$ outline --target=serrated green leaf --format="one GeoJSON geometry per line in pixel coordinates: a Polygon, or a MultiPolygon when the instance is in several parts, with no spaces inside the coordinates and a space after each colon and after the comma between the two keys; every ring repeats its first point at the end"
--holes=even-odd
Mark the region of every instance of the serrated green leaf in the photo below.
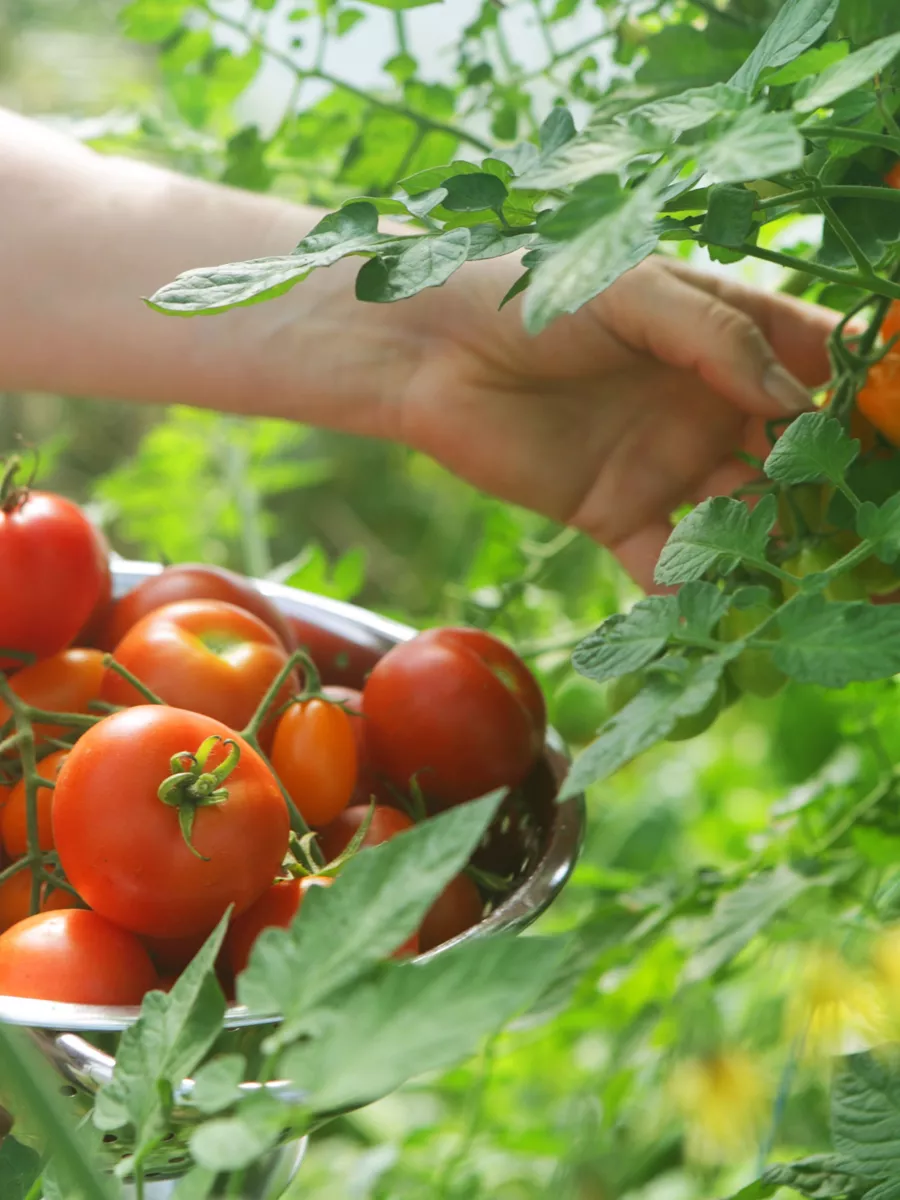
{"type": "Polygon", "coordinates": [[[761,1178],[749,1184],[738,1192],[730,1195],[726,1200],[770,1200],[778,1190],[777,1185],[765,1183],[761,1178]]]}
{"type": "Polygon", "coordinates": [[[244,1056],[240,1054],[225,1054],[220,1055],[201,1066],[194,1074],[194,1084],[191,1096],[192,1103],[204,1114],[216,1113],[234,1104],[240,1097],[239,1084],[244,1081],[247,1063],[244,1056]]]}
{"type": "Polygon", "coordinates": [[[846,1057],[832,1089],[831,1104],[832,1137],[835,1149],[844,1161],[860,1174],[874,1180],[891,1180],[895,1183],[900,1170],[900,1068],[895,1054],[889,1054],[886,1048],[877,1057],[869,1054],[856,1054],[846,1057]]]}
{"type": "Polygon", "coordinates": [[[665,149],[671,140],[663,135],[654,135],[643,128],[635,129],[626,124],[612,122],[588,127],[585,131],[540,157],[513,181],[512,187],[544,190],[570,187],[580,182],[602,175],[618,175],[641,154],[665,149]]]}
{"type": "Polygon", "coordinates": [[[692,955],[685,968],[683,978],[685,983],[694,983],[707,979],[732,960],[772,920],[818,881],[797,874],[782,863],[772,871],[752,877],[732,892],[727,892],[719,898],[707,925],[705,938],[692,955]]]}
{"type": "Polygon", "coordinates": [[[638,670],[660,654],[678,624],[678,604],[674,596],[651,596],[639,602],[627,614],[614,614],[576,647],[572,657],[573,664],[579,673],[600,682],[638,670]]]}
{"type": "Polygon", "coordinates": [[[442,186],[446,193],[442,203],[444,208],[453,212],[478,212],[491,209],[501,210],[508,195],[507,189],[503,182],[494,174],[484,172],[475,174],[471,173],[452,176],[444,180],[442,186]]]}
{"type": "Polygon", "coordinates": [[[522,233],[506,230],[496,225],[477,225],[469,228],[470,237],[467,257],[469,261],[486,260],[528,248],[535,242],[536,234],[531,231],[522,233]]]}
{"type": "Polygon", "coordinates": [[[573,118],[569,110],[562,106],[555,106],[544,121],[540,128],[539,137],[541,151],[546,154],[551,154],[570,141],[576,134],[576,129],[573,118]]]}
{"type": "Polygon", "coordinates": [[[199,1166],[218,1172],[243,1170],[274,1148],[281,1136],[285,1126],[287,1111],[284,1105],[274,1097],[261,1090],[251,1094],[243,1100],[235,1116],[208,1120],[197,1128],[190,1140],[191,1155],[199,1166]]]}
{"type": "Polygon", "coordinates": [[[794,101],[795,110],[802,113],[810,113],[819,108],[829,106],[836,100],[871,80],[876,74],[892,63],[900,52],[900,33],[879,40],[857,51],[823,71],[794,101]]]}
{"type": "Polygon", "coordinates": [[[763,1180],[777,1187],[791,1188],[811,1200],[855,1200],[862,1195],[869,1184],[858,1177],[850,1165],[834,1155],[817,1155],[790,1163],[774,1164],[763,1173],[763,1180]]]}
{"type": "Polygon", "coordinates": [[[743,560],[759,562],[765,560],[768,535],[775,522],[777,501],[770,495],[763,498],[752,512],[744,503],[728,497],[715,497],[703,502],[690,512],[674,529],[660,556],[655,573],[656,582],[663,585],[673,585],[699,579],[713,568],[727,575],[743,560]]]}
{"type": "Polygon", "coordinates": [[[772,646],[772,657],[778,667],[796,681],[832,688],[842,688],[853,682],[864,682],[887,678],[900,672],[900,605],[875,606],[865,602],[834,602],[820,594],[797,596],[779,612],[777,621],[781,636],[772,646]]]}
{"type": "Polygon", "coordinates": [[[412,1077],[450,1066],[472,1053],[484,1037],[499,1031],[513,1016],[527,1009],[541,994],[564,957],[565,945],[561,940],[507,935],[461,943],[428,962],[393,965],[374,979],[343,995],[330,1007],[328,1029],[322,1035],[290,1049],[281,1060],[279,1073],[304,1089],[306,1103],[316,1111],[333,1111],[364,1104],[388,1094],[412,1077]]]}
{"type": "Polygon", "coordinates": [[[702,240],[725,246],[739,247],[747,240],[754,226],[753,217],[757,199],[756,194],[744,187],[733,185],[721,185],[711,188],[709,195],[709,206],[700,231],[702,240]]]}
{"type": "Polygon", "coordinates": [[[698,164],[712,184],[740,183],[768,177],[799,168],[803,163],[804,149],[803,138],[789,114],[767,111],[763,106],[756,106],[743,112],[695,148],[698,164]]]}
{"type": "Polygon", "coordinates": [[[563,800],[578,795],[588,787],[607,778],[638,755],[666,737],[681,717],[693,715],[703,710],[717,693],[727,659],[717,656],[705,659],[687,680],[671,678],[660,674],[649,677],[638,695],[608,721],[594,742],[576,758],[562,787],[559,798],[563,800]]]}
{"type": "Polygon", "coordinates": [[[254,945],[247,970],[236,981],[240,1000],[256,1011],[280,1011],[286,1019],[277,1036],[290,1041],[293,1025],[301,1024],[336,991],[364,975],[373,964],[384,959],[416,930],[435,897],[469,859],[497,809],[502,792],[462,805],[421,823],[384,844],[359,852],[347,863],[332,888],[311,890],[290,930],[266,929],[254,945]],[[317,963],[315,972],[308,969],[311,962],[317,963]]]}
{"type": "Polygon", "coordinates": [[[798,58],[800,54],[815,44],[831,23],[838,8],[838,0],[787,0],[751,54],[730,80],[733,86],[749,91],[754,89],[765,68],[778,68],[798,58]]]}
{"type": "Polygon", "coordinates": [[[680,588],[676,598],[681,627],[681,632],[685,635],[700,638],[708,636],[717,625],[729,607],[730,601],[729,596],[713,584],[701,581],[693,581],[680,588]]]}
{"type": "Polygon", "coordinates": [[[850,49],[846,41],[825,43],[827,44],[806,51],[797,58],[783,67],[773,71],[765,71],[761,81],[768,87],[780,87],[789,86],[814,75],[819,75],[829,67],[847,57],[850,49]]]}
{"type": "Polygon", "coordinates": [[[859,455],[860,443],[848,436],[840,422],[823,412],[803,413],[791,423],[776,443],[764,464],[765,473],[772,480],[786,484],[827,481],[836,484],[842,482],[849,466],[859,455]]]}
{"type": "Polygon", "coordinates": [[[458,228],[435,234],[427,234],[395,240],[391,248],[381,251],[361,268],[357,276],[356,295],[358,300],[377,303],[389,303],[408,298],[425,289],[442,285],[461,266],[467,261],[470,239],[468,228],[458,228]]]}
{"type": "Polygon", "coordinates": [[[628,115],[630,121],[641,119],[660,129],[666,130],[672,134],[680,134],[699,127],[714,119],[742,112],[749,104],[747,92],[723,83],[716,83],[705,87],[689,89],[677,95],[655,100],[631,110],[628,115]]]}
{"type": "Polygon", "coordinates": [[[878,558],[885,563],[894,563],[900,555],[900,495],[895,495],[879,506],[867,501],[861,505],[857,514],[857,531],[861,537],[876,543],[875,552],[878,558]]]}

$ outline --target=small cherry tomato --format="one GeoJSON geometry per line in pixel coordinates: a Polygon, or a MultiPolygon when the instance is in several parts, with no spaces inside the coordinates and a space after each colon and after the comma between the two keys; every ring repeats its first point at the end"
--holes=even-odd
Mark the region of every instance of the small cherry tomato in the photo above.
{"type": "MultiPolygon", "coordinates": [[[[771,697],[778,693],[787,682],[787,678],[774,663],[769,650],[745,649],[739,656],[728,664],[727,673],[731,681],[743,692],[764,697],[771,697]]],[[[722,640],[728,642],[738,641],[750,634],[775,612],[775,606],[766,602],[742,609],[731,608],[720,621],[718,633],[722,640]]],[[[765,631],[764,637],[769,639],[778,638],[778,631],[774,624],[765,631]]]]}
{"type": "MultiPolygon", "coordinates": [[[[27,801],[25,780],[20,780],[13,789],[8,802],[0,815],[3,845],[8,856],[13,860],[26,854],[28,850],[27,823],[27,801]]],[[[46,853],[54,848],[52,823],[52,809],[54,789],[42,786],[37,789],[36,803],[39,849],[46,853]]],[[[51,753],[39,762],[39,772],[42,778],[55,782],[69,752],[64,749],[51,753]]]]}
{"type": "Polygon", "coordinates": [[[897,162],[891,169],[886,176],[885,181],[888,186],[893,188],[900,189],[900,162],[897,162]]]}
{"type": "MultiPolygon", "coordinates": [[[[783,563],[783,569],[800,578],[828,571],[846,552],[833,540],[827,543],[811,544],[803,547],[799,554],[783,563]]],[[[868,598],[868,590],[855,570],[846,572],[836,578],[825,588],[824,595],[831,600],[842,601],[862,600],[868,598]]],[[[795,595],[798,589],[793,583],[783,582],[782,589],[785,599],[795,595]]]]}
{"type": "MultiPolygon", "coordinates": [[[[24,867],[0,884],[0,934],[25,919],[31,914],[32,872],[24,867]]],[[[50,889],[45,883],[41,891],[40,911],[45,912],[71,908],[75,900],[70,893],[61,888],[50,889]]]]}
{"type": "Polygon", "coordinates": [[[554,693],[551,704],[551,724],[569,745],[580,746],[593,740],[608,716],[608,703],[605,688],[592,680],[577,674],[570,674],[560,685],[554,693]]]}
{"type": "Polygon", "coordinates": [[[266,761],[226,725],[197,713],[150,704],[113,714],[86,732],[71,751],[59,774],[53,801],[53,832],[59,861],[68,880],[88,905],[134,932],[155,937],[183,937],[210,932],[231,903],[238,913],[249,907],[279,873],[288,844],[289,816],[279,785],[266,761]]]}
{"type": "Polygon", "coordinates": [[[280,718],[274,732],[270,760],[275,771],[299,811],[309,825],[319,828],[335,819],[350,801],[357,779],[356,746],[351,722],[360,719],[351,717],[337,705],[325,699],[314,698],[291,704],[280,718]]]}
{"type": "MultiPolygon", "coordinates": [[[[0,494],[0,595],[0,649],[28,653],[39,659],[54,655],[69,645],[92,613],[103,590],[106,567],[105,550],[86,516],[78,507],[62,497],[15,487],[8,470],[0,494]]],[[[0,655],[0,671],[22,666],[22,658],[0,655]]]]}
{"type": "Polygon", "coordinates": [[[719,686],[711,699],[705,707],[698,712],[679,718],[665,740],[671,742],[678,742],[692,739],[703,733],[712,726],[722,709],[726,693],[724,683],[720,682],[719,686]]]}
{"type": "MultiPolygon", "coordinates": [[[[344,852],[367,817],[369,810],[368,806],[354,806],[346,809],[318,834],[318,842],[327,860],[332,862],[344,852]]],[[[413,827],[414,822],[405,814],[394,808],[388,806],[374,805],[371,822],[360,847],[369,847],[382,844],[398,834],[413,827]]]]}
{"type": "Polygon", "coordinates": [[[381,649],[373,645],[360,645],[313,621],[286,614],[285,619],[291,632],[294,647],[304,649],[316,665],[323,683],[329,685],[341,685],[356,689],[362,687],[366,677],[382,655],[381,649]]]}
{"type": "Polygon", "coordinates": [[[644,680],[643,674],[639,672],[632,672],[615,678],[611,681],[607,691],[607,701],[610,712],[614,714],[620,711],[637,696],[643,686],[644,680]]]}
{"type": "Polygon", "coordinates": [[[103,635],[105,649],[114,649],[131,628],[150,613],[170,604],[187,600],[217,600],[226,602],[254,615],[274,632],[285,649],[293,649],[293,637],[284,618],[274,603],[260,591],[253,581],[225,568],[200,564],[178,564],[164,568],[162,572],[147,579],[118,601],[109,615],[103,635]]]}
{"type": "Polygon", "coordinates": [[[368,748],[366,725],[366,720],[362,708],[362,693],[356,689],[339,685],[326,685],[322,689],[324,695],[330,700],[340,703],[350,715],[350,726],[355,739],[357,775],[355,787],[349,803],[353,805],[368,805],[373,797],[380,803],[392,803],[393,797],[389,790],[375,773],[368,748]]]}
{"type": "Polygon", "coordinates": [[[391,649],[374,667],[362,691],[369,743],[375,767],[396,787],[407,790],[413,778],[437,808],[460,803],[499,788],[521,784],[541,756],[546,728],[546,707],[541,691],[527,667],[507,645],[483,631],[465,628],[431,629],[391,649]]]}
{"type": "Polygon", "coordinates": [[[146,950],[133,934],[94,912],[83,909],[67,909],[34,915],[19,923],[0,935],[0,994],[67,1003],[102,1005],[138,1005],[147,992],[158,986],[158,976],[146,950]]]}
{"type": "MultiPolygon", "coordinates": [[[[114,658],[167,704],[212,717],[237,730],[244,729],[274,679],[287,660],[287,654],[274,632],[252,614],[220,600],[182,601],[153,611],[132,627],[117,647],[114,658]]],[[[133,705],[146,703],[134,687],[111,668],[106,671],[102,689],[103,699],[117,705],[133,705]]],[[[293,674],[273,707],[273,711],[300,687],[293,674]]]]}
{"type": "MultiPolygon", "coordinates": [[[[86,714],[90,711],[90,704],[100,698],[105,671],[102,652],[94,649],[70,648],[22,669],[10,679],[10,687],[19,698],[34,707],[52,712],[86,714]]],[[[71,731],[71,726],[35,723],[33,729],[38,744],[48,738],[57,738],[71,731]]],[[[0,726],[11,717],[10,708],[0,699],[0,726]]]]}
{"type": "Polygon", "coordinates": [[[419,930],[419,951],[425,953],[453,939],[481,922],[484,909],[484,902],[476,885],[469,875],[463,873],[456,876],[447,886],[428,911],[419,930]]]}
{"type": "Polygon", "coordinates": [[[235,977],[246,968],[252,948],[263,929],[275,927],[288,928],[299,910],[306,892],[312,887],[330,887],[334,879],[326,876],[311,876],[300,879],[277,879],[250,908],[232,921],[225,941],[224,952],[229,968],[235,977]]]}
{"type": "Polygon", "coordinates": [[[826,516],[834,489],[817,484],[802,484],[781,490],[778,500],[779,528],[787,539],[800,538],[822,531],[826,524],[826,516]]]}
{"type": "Polygon", "coordinates": [[[857,408],[885,438],[895,446],[900,445],[900,354],[892,352],[871,367],[865,384],[856,397],[857,408]]]}
{"type": "MultiPolygon", "coordinates": [[[[881,336],[886,343],[895,337],[900,337],[900,300],[893,301],[881,328],[881,336]]],[[[900,353],[900,342],[896,342],[889,353],[900,353]]],[[[898,169],[898,187],[900,187],[900,169],[898,169]]]]}

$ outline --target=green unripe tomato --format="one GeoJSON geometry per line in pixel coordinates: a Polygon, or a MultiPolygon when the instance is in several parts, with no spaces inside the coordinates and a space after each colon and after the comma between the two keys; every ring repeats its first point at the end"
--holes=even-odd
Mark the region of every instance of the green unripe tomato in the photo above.
{"type": "Polygon", "coordinates": [[[897,572],[895,565],[885,564],[873,556],[859,565],[855,572],[870,596],[881,596],[888,595],[896,591],[900,585],[900,576],[897,572]]]}
{"type": "Polygon", "coordinates": [[[638,694],[644,684],[644,676],[642,672],[635,672],[615,678],[609,685],[606,698],[610,714],[614,714],[620,711],[638,694]]]}
{"type": "Polygon", "coordinates": [[[778,509],[779,525],[784,536],[790,539],[822,531],[826,525],[826,515],[834,489],[817,484],[803,484],[794,486],[781,492],[778,498],[778,509]]]}
{"type": "MultiPolygon", "coordinates": [[[[770,651],[747,648],[727,666],[727,674],[730,681],[743,692],[763,697],[771,697],[778,693],[786,682],[786,677],[774,663],[770,651]]],[[[763,603],[744,609],[731,608],[720,621],[718,633],[721,640],[729,642],[737,641],[748,635],[775,611],[774,605],[763,603]]],[[[767,631],[768,638],[778,635],[767,631]]]]}
{"type": "Polygon", "coordinates": [[[608,716],[606,687],[576,673],[567,677],[556,690],[552,698],[550,708],[551,723],[569,745],[585,745],[592,740],[608,716]]]}
{"type": "Polygon", "coordinates": [[[678,742],[688,740],[698,736],[707,730],[714,722],[721,711],[726,693],[725,685],[720,683],[719,687],[707,705],[697,713],[680,718],[676,723],[666,740],[670,742],[678,742]]]}
{"type": "MultiPolygon", "coordinates": [[[[784,569],[800,578],[826,571],[844,556],[845,552],[835,545],[820,544],[805,546],[798,555],[783,564],[784,569]]],[[[827,598],[841,601],[864,600],[868,598],[869,591],[858,574],[856,569],[836,578],[826,588],[824,593],[827,598]]],[[[785,599],[795,595],[798,589],[792,584],[786,582],[782,585],[785,599]]]]}

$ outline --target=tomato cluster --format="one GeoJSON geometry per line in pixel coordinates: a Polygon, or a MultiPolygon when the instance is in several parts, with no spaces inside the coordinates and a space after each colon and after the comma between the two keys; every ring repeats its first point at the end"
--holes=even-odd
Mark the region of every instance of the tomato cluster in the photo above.
{"type": "MultiPolygon", "coordinates": [[[[246,964],[260,930],[291,923],[311,886],[329,886],[353,853],[401,834],[418,819],[500,788],[517,788],[542,757],[547,718],[541,691],[523,662],[497,638],[475,629],[434,629],[417,635],[378,658],[309,623],[287,619],[253,583],[229,571],[195,564],[167,567],[120,598],[113,598],[107,547],[78,508],[60,497],[36,493],[4,480],[0,515],[0,565],[6,568],[0,612],[0,820],[5,869],[0,877],[0,994],[76,1003],[137,1004],[148,989],[171,985],[230,906],[233,914],[218,966],[226,990],[246,964]],[[292,838],[292,827],[316,840],[292,838]]],[[[429,951],[481,921],[487,900],[468,870],[452,881],[399,955],[429,951]]]]}

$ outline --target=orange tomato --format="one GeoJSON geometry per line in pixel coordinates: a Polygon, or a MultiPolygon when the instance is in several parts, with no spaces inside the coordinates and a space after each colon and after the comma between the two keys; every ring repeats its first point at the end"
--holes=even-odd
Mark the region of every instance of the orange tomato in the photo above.
{"type": "MultiPolygon", "coordinates": [[[[10,687],[20,699],[37,708],[55,712],[88,714],[91,701],[99,700],[104,673],[103,654],[99,649],[69,648],[20,670],[10,679],[10,687]]],[[[69,731],[70,727],[59,725],[35,723],[34,730],[38,743],[47,738],[58,737],[69,731]]],[[[0,726],[11,717],[9,708],[0,700],[0,726]]]]}
{"type": "MultiPolygon", "coordinates": [[[[27,805],[25,780],[20,780],[13,789],[0,817],[3,845],[9,857],[13,860],[26,854],[28,849],[27,830],[27,805]]],[[[39,847],[42,852],[52,850],[54,846],[52,815],[53,789],[40,786],[37,791],[37,815],[39,847]]],[[[55,782],[60,769],[69,752],[61,749],[50,754],[39,763],[39,772],[43,778],[55,782]]]]}
{"type": "Polygon", "coordinates": [[[870,368],[866,384],[857,395],[857,408],[884,437],[894,445],[900,446],[900,355],[890,354],[870,368]]]}
{"type": "Polygon", "coordinates": [[[891,168],[884,180],[888,186],[898,189],[900,189],[900,161],[891,168]]]}
{"type": "MultiPolygon", "coordinates": [[[[887,342],[892,338],[900,335],[900,300],[894,300],[886,316],[881,328],[881,334],[884,341],[887,342]]],[[[890,354],[896,353],[900,354],[900,341],[892,347],[890,354]]]]}
{"type": "MultiPolygon", "coordinates": [[[[22,869],[0,884],[0,934],[30,916],[30,909],[32,874],[29,869],[22,869]]],[[[42,890],[42,899],[40,908],[42,912],[70,908],[74,902],[73,897],[63,889],[55,889],[48,894],[46,884],[42,890]]]]}
{"type": "Polygon", "coordinates": [[[350,716],[336,704],[324,699],[315,698],[291,704],[281,717],[275,731],[270,758],[272,766],[299,811],[310,826],[319,827],[330,824],[345,810],[353,794],[357,780],[357,748],[352,722],[364,719],[350,716]]]}

